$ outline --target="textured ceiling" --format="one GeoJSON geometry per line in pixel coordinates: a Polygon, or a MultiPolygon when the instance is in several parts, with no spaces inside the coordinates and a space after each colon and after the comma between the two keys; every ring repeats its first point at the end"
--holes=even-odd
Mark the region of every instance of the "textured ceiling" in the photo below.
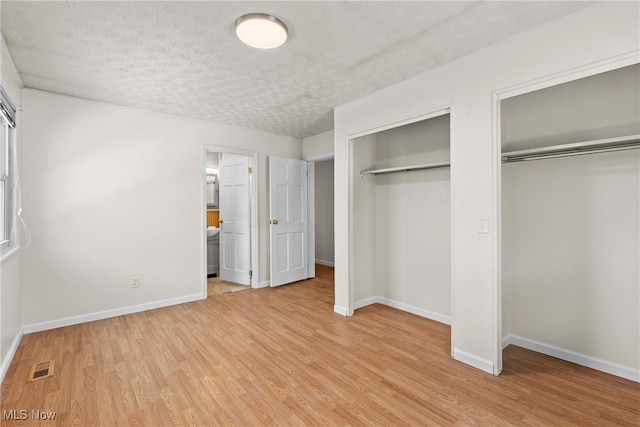
{"type": "Polygon", "coordinates": [[[366,94],[583,7],[591,2],[465,2],[459,1],[421,2],[245,2],[241,1],[177,2],[153,1],[131,2],[38,2],[1,0],[1,30],[25,86],[100,101],[299,137],[310,136],[333,128],[333,107],[366,94]],[[270,13],[282,19],[290,29],[290,39],[283,47],[270,51],[252,49],[239,42],[233,33],[233,24],[237,17],[250,12],[270,13]]]}

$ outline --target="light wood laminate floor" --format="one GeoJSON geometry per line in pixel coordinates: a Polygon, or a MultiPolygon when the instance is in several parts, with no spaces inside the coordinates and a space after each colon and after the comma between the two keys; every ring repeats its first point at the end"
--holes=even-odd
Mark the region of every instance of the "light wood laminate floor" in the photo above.
{"type": "Polygon", "coordinates": [[[116,426],[223,425],[252,426],[291,425],[322,426],[399,425],[568,425],[587,426],[640,425],[640,384],[511,346],[504,351],[504,373],[497,378],[450,359],[450,327],[378,304],[364,308],[349,319],[333,313],[333,269],[318,265],[318,278],[272,289],[250,290],[211,297],[202,301],[47,331],[24,336],[2,386],[2,410],[38,410],[56,412],[55,421],[2,420],[2,425],[116,426]],[[25,382],[32,364],[55,358],[54,377],[32,382],[25,382]]]}
{"type": "Polygon", "coordinates": [[[217,277],[207,279],[207,285],[208,291],[207,293],[209,297],[222,294],[247,290],[252,288],[248,285],[243,285],[231,282],[224,281],[217,277]]]}

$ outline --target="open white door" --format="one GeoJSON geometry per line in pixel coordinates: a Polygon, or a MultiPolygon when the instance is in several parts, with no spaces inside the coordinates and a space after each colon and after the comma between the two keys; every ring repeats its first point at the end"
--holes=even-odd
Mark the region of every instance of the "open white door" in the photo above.
{"type": "Polygon", "coordinates": [[[300,280],[306,279],[308,271],[307,220],[307,162],[300,160],[273,157],[269,157],[270,201],[270,270],[271,274],[270,283],[272,287],[300,280]]]}
{"type": "Polygon", "coordinates": [[[224,153],[219,163],[220,221],[220,276],[222,280],[248,285],[250,284],[251,252],[250,241],[250,204],[249,157],[224,153]]]}

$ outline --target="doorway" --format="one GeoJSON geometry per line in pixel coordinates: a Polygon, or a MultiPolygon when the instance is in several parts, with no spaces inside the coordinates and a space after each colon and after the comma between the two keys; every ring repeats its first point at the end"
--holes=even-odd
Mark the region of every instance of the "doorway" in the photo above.
{"type": "Polygon", "coordinates": [[[203,294],[208,295],[258,287],[258,264],[257,203],[257,165],[258,157],[256,152],[208,145],[204,147],[203,184],[204,226],[203,241],[204,267],[203,294]]]}
{"type": "Polygon", "coordinates": [[[315,263],[331,267],[334,267],[334,158],[314,161],[314,181],[313,185],[314,191],[314,220],[315,242],[314,247],[315,263]]]}
{"type": "Polygon", "coordinates": [[[309,214],[309,277],[315,277],[315,265],[319,264],[333,269],[335,263],[334,236],[334,155],[331,153],[312,156],[305,159],[308,163],[308,192],[309,214]]]}

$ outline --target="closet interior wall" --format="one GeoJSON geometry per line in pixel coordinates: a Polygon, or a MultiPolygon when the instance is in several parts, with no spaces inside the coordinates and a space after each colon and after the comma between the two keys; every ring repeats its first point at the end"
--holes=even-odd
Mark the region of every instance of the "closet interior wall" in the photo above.
{"type": "MultiPolygon", "coordinates": [[[[503,336],[505,343],[512,342],[558,356],[569,355],[572,361],[594,367],[603,366],[610,372],[633,378],[640,364],[640,149],[625,151],[585,154],[577,156],[511,163],[502,165],[502,244],[503,336]]],[[[502,152],[640,134],[640,67],[635,65],[507,99],[501,102],[502,152]]]]}
{"type": "Polygon", "coordinates": [[[448,162],[450,157],[450,115],[440,116],[359,138],[353,140],[353,212],[354,240],[354,307],[359,308],[374,302],[386,304],[450,324],[451,308],[451,290],[450,171],[448,167],[435,169],[404,171],[373,175],[361,174],[362,170],[381,169],[431,163],[448,162]]]}

